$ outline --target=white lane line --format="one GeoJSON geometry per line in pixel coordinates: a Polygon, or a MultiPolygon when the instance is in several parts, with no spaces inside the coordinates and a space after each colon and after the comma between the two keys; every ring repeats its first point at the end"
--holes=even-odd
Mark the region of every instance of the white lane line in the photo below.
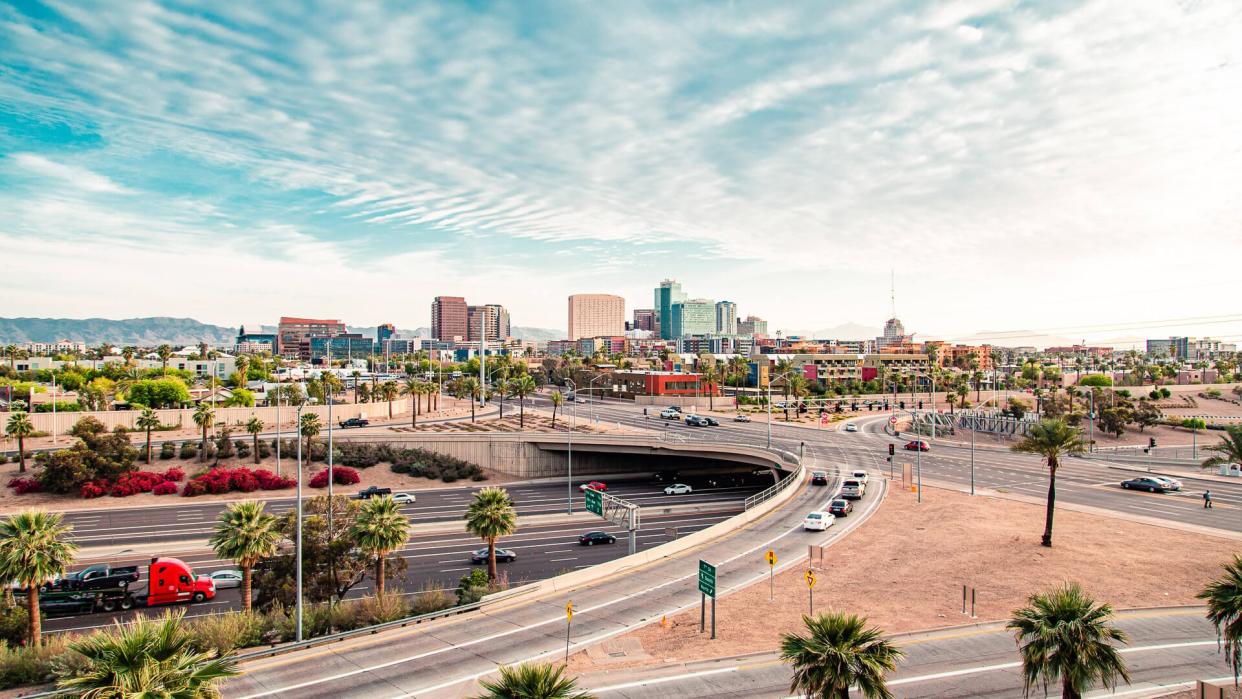
{"type": "Polygon", "coordinates": [[[693,673],[631,682],[590,689],[595,693],[601,693],[657,685],[679,680],[736,672],[740,670],[740,666],[721,668],[693,673]]]}
{"type": "Polygon", "coordinates": [[[568,561],[577,560],[577,557],[569,557],[565,558],[553,558],[549,559],[549,562],[555,562],[568,561]]]}

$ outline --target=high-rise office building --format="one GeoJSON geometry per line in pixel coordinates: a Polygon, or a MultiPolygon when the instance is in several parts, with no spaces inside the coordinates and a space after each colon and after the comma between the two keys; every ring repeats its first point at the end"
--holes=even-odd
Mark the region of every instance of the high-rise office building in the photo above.
{"type": "Polygon", "coordinates": [[[396,336],[396,333],[394,324],[389,323],[387,324],[380,324],[377,328],[376,344],[381,348],[385,345],[386,341],[396,336]]]}
{"type": "Polygon", "coordinates": [[[688,335],[701,335],[714,334],[716,330],[716,314],[714,301],[706,299],[692,299],[673,304],[670,315],[670,335],[674,338],[681,338],[688,335]]]}
{"type": "Polygon", "coordinates": [[[658,312],[654,309],[635,309],[633,312],[633,329],[658,332],[658,312]]]}
{"type": "Polygon", "coordinates": [[[467,313],[467,329],[466,340],[479,342],[481,332],[486,331],[486,340],[491,341],[495,340],[506,341],[511,337],[511,331],[508,310],[498,304],[488,304],[481,306],[468,306],[467,313]]]}
{"type": "Polygon", "coordinates": [[[618,296],[603,294],[576,294],[568,297],[568,331],[570,340],[607,336],[621,336],[624,332],[624,299],[618,296]]]}
{"type": "Polygon", "coordinates": [[[459,338],[463,339],[467,337],[468,308],[464,297],[439,296],[434,299],[432,306],[431,330],[433,338],[448,341],[454,341],[459,338]]]}
{"type": "Polygon", "coordinates": [[[715,304],[716,324],[716,333],[726,335],[733,335],[737,334],[737,307],[736,303],[729,301],[720,301],[715,304]]]}
{"type": "Polygon", "coordinates": [[[755,335],[764,336],[768,335],[768,328],[767,321],[755,316],[751,315],[737,322],[738,327],[737,334],[755,336],[755,335]]]}
{"type": "Polygon", "coordinates": [[[672,334],[672,305],[686,300],[686,296],[679,283],[674,280],[664,280],[654,291],[654,301],[653,305],[656,312],[660,336],[663,339],[674,339],[679,336],[672,334]]]}
{"type": "Polygon", "coordinates": [[[336,319],[319,319],[288,317],[281,317],[276,337],[277,343],[276,351],[284,355],[292,356],[299,353],[303,341],[311,337],[333,337],[347,333],[344,323],[336,319]]]}

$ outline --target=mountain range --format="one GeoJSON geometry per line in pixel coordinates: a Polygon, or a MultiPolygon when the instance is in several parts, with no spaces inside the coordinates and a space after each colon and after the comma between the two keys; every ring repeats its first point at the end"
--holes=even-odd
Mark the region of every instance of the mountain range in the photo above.
{"type": "MultiPolygon", "coordinates": [[[[42,318],[23,317],[19,318],[0,318],[0,344],[20,344],[30,342],[53,342],[63,339],[83,342],[90,346],[106,342],[116,345],[153,346],[165,343],[178,346],[205,342],[213,346],[231,346],[236,340],[237,328],[206,324],[190,318],[154,317],[123,319],[88,318],[84,319],[42,318]]],[[[565,338],[564,330],[516,326],[511,329],[515,337],[531,341],[543,341],[565,338]]],[[[423,327],[414,329],[397,329],[400,337],[430,337],[430,328],[423,327]]],[[[373,339],[376,335],[376,326],[347,326],[347,330],[373,339]]],[[[264,325],[261,331],[272,333],[276,332],[276,327],[264,325]]],[[[247,327],[249,332],[259,332],[258,328],[247,327]]]]}

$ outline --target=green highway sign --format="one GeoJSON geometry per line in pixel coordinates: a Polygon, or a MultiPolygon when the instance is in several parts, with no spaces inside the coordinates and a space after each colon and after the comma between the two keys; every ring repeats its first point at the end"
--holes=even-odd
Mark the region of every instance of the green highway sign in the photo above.
{"type": "Polygon", "coordinates": [[[702,560],[699,561],[698,589],[704,594],[714,598],[716,595],[716,567],[702,560]]]}
{"type": "Polygon", "coordinates": [[[601,492],[587,488],[584,492],[585,508],[588,511],[603,517],[603,497],[601,492]]]}

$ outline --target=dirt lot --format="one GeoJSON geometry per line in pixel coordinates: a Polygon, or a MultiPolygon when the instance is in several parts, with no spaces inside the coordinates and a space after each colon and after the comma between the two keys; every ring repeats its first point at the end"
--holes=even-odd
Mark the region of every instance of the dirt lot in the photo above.
{"type": "MultiPolygon", "coordinates": [[[[1067,581],[1076,581],[1098,598],[1119,608],[1195,604],[1194,596],[1238,548],[1238,541],[1070,511],[1058,511],[1053,549],[1038,546],[1043,523],[1043,506],[927,488],[921,506],[909,492],[893,492],[866,525],[829,550],[815,590],[815,610],[834,608],[862,614],[889,633],[970,623],[971,619],[961,613],[962,584],[975,587],[978,620],[1004,620],[1030,593],[1067,581]]],[[[648,655],[654,663],[722,657],[776,648],[782,632],[798,629],[809,602],[801,565],[776,576],[776,602],[769,602],[768,584],[758,584],[718,601],[718,640],[706,641],[698,633],[698,610],[689,611],[629,634],[614,642],[632,656],[648,655]]],[[[596,649],[572,657],[574,674],[627,666],[596,649]]]]}

